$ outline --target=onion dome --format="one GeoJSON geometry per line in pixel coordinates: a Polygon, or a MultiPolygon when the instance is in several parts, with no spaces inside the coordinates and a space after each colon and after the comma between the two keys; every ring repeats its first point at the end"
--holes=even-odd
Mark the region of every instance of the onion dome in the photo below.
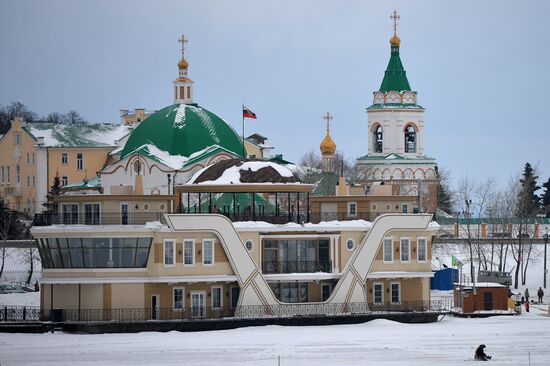
{"type": "Polygon", "coordinates": [[[182,58],[178,63],[178,68],[181,69],[187,69],[189,65],[189,64],[182,56],[182,58]]]}
{"type": "Polygon", "coordinates": [[[336,146],[335,142],[331,138],[329,130],[327,128],[327,132],[325,137],[321,143],[320,148],[322,155],[334,155],[336,150],[336,146]]]}
{"type": "Polygon", "coordinates": [[[397,36],[395,32],[394,32],[393,36],[390,40],[390,42],[391,46],[398,47],[400,46],[400,42],[401,42],[399,37],[397,36]]]}

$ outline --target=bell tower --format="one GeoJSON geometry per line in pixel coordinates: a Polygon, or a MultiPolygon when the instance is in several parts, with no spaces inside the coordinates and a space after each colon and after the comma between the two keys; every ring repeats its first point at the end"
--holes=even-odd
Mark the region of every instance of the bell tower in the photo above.
{"type": "Polygon", "coordinates": [[[174,87],[174,104],[188,104],[193,103],[193,87],[192,89],[193,82],[188,76],[188,71],[189,63],[185,59],[184,55],[185,49],[185,45],[188,41],[182,33],[181,38],[177,41],[181,43],[181,59],[178,63],[178,78],[173,81],[174,87]]]}
{"type": "Polygon", "coordinates": [[[320,145],[320,148],[322,156],[322,172],[330,172],[334,173],[335,168],[335,164],[334,160],[335,156],[336,146],[330,135],[330,121],[334,118],[329,111],[322,117],[326,122],[326,135],[320,145]]]}

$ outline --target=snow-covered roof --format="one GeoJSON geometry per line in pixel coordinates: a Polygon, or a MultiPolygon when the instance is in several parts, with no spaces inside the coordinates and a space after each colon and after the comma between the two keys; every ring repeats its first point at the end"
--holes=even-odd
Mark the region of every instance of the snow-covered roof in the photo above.
{"type": "Polygon", "coordinates": [[[132,130],[132,126],[105,123],[101,124],[87,123],[68,124],[50,123],[42,123],[37,122],[33,123],[27,123],[24,128],[34,139],[43,138],[44,146],[49,147],[113,147],[117,145],[116,142],[125,136],[132,130]]]}
{"type": "Polygon", "coordinates": [[[285,166],[269,161],[246,161],[239,159],[232,159],[222,161],[204,168],[195,173],[187,184],[222,185],[245,183],[300,183],[299,179],[295,176],[291,170],[285,166]]]}
{"type": "Polygon", "coordinates": [[[279,231],[309,231],[313,232],[318,231],[339,230],[354,231],[368,230],[372,227],[372,223],[364,220],[351,220],[347,221],[331,221],[321,222],[317,224],[307,223],[301,224],[295,223],[277,224],[273,224],[262,221],[242,221],[232,222],[237,231],[256,231],[260,230],[279,231]]]}

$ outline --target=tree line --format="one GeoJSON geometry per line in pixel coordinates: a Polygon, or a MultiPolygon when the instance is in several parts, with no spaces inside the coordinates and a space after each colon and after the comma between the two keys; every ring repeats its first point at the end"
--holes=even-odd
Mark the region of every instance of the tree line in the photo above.
{"type": "Polygon", "coordinates": [[[87,123],[87,121],[76,111],[72,110],[66,113],[52,112],[45,116],[40,116],[31,110],[24,104],[16,101],[6,105],[0,105],[0,134],[5,134],[10,129],[12,120],[16,117],[21,117],[27,122],[41,122],[65,124],[87,123]]]}

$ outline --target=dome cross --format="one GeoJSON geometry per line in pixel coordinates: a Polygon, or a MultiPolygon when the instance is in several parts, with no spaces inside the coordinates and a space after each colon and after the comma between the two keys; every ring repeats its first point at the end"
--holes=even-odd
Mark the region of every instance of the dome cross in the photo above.
{"type": "Polygon", "coordinates": [[[182,33],[181,38],[178,39],[178,42],[181,43],[182,60],[184,58],[185,44],[188,43],[188,40],[182,33]]]}
{"type": "Polygon", "coordinates": [[[330,128],[330,121],[334,118],[329,111],[323,116],[323,118],[326,122],[326,126],[327,132],[330,128]]]}
{"type": "Polygon", "coordinates": [[[390,15],[390,17],[393,21],[394,34],[396,34],[397,27],[397,23],[400,18],[400,15],[396,12],[398,11],[394,10],[393,14],[390,15]]]}

